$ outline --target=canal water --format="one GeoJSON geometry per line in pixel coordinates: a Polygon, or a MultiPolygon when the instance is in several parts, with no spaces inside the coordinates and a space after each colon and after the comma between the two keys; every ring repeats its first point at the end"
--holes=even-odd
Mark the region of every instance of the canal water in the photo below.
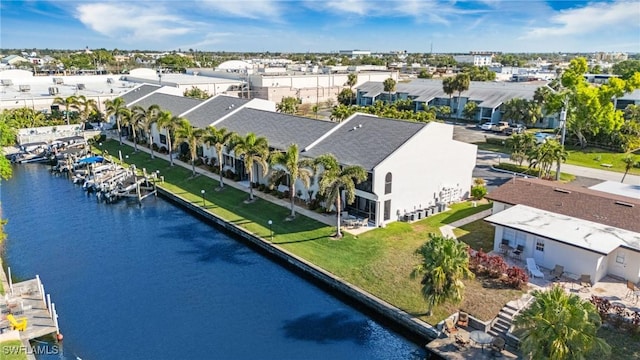
{"type": "Polygon", "coordinates": [[[31,278],[39,274],[59,313],[59,322],[64,338],[62,354],[39,355],[37,359],[173,359],[424,359],[424,352],[417,346],[369,317],[230,237],[162,199],[147,198],[142,207],[127,201],[114,204],[101,203],[63,176],[52,175],[44,165],[26,164],[15,167],[13,179],[1,183],[2,217],[8,219],[5,260],[16,278],[31,278]]]}

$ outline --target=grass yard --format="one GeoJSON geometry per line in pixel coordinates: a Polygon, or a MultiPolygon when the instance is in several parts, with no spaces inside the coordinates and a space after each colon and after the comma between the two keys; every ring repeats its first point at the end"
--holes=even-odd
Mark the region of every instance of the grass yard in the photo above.
{"type": "Polygon", "coordinates": [[[8,340],[0,343],[0,360],[26,360],[27,358],[25,349],[22,344],[21,340],[8,340]]]}
{"type": "MultiPolygon", "coordinates": [[[[539,176],[538,175],[538,171],[536,169],[532,169],[525,166],[519,166],[515,164],[504,162],[493,166],[496,168],[524,174],[529,174],[535,177],[539,176]]],[[[576,176],[571,174],[560,172],[560,181],[565,183],[574,181],[576,178],[576,176]]],[[[551,177],[555,179],[556,171],[551,171],[551,177]]]]}
{"type": "Polygon", "coordinates": [[[294,221],[285,221],[290,209],[259,199],[250,205],[243,202],[248,197],[248,193],[228,186],[222,191],[214,191],[219,182],[201,174],[193,179],[191,171],[180,166],[171,167],[167,161],[159,159],[151,160],[149,154],[141,151],[135,154],[130,146],[120,147],[117,141],[111,140],[103,143],[103,147],[111,154],[118,154],[118,150],[122,149],[123,157],[129,156],[128,161],[150,172],[160,170],[160,175],[165,177],[165,182],[161,186],[197,204],[202,204],[201,189],[205,189],[205,205],[208,210],[266,239],[270,236],[268,220],[273,220],[274,243],[295,254],[302,257],[353,284],[406,311],[434,324],[461,308],[482,319],[488,320],[494,317],[505,303],[520,296],[520,291],[493,288],[480,281],[468,280],[465,300],[460,304],[448,304],[434,309],[432,316],[425,318],[426,304],[420,293],[419,279],[410,279],[411,270],[420,260],[413,252],[428,239],[429,233],[439,233],[439,227],[490,208],[492,204],[483,204],[473,207],[471,203],[454,204],[449,211],[441,213],[411,224],[400,222],[393,223],[386,227],[374,229],[356,237],[346,233],[342,240],[334,240],[330,238],[336,229],[299,214],[294,221]]]}
{"type": "MultiPolygon", "coordinates": [[[[582,150],[578,148],[567,146],[568,157],[566,163],[580,166],[613,171],[624,173],[626,164],[621,160],[627,155],[624,153],[617,153],[595,148],[587,148],[582,150]],[[600,164],[613,165],[610,167],[604,167],[600,164]]],[[[635,167],[628,172],[631,174],[640,175],[640,168],[635,167]]],[[[635,155],[636,162],[640,162],[640,155],[635,155]]]]}
{"type": "Polygon", "coordinates": [[[453,231],[456,237],[461,241],[469,245],[473,250],[482,250],[489,253],[493,248],[494,238],[494,227],[483,220],[478,220],[454,229],[453,231]]]}
{"type": "MultiPolygon", "coordinates": [[[[604,339],[611,347],[612,352],[611,353],[610,359],[631,360],[636,360],[640,359],[640,334],[631,335],[627,332],[619,332],[618,330],[601,327],[598,331],[598,336],[604,339]]],[[[601,357],[592,356],[587,358],[590,360],[597,360],[601,357]]]]}

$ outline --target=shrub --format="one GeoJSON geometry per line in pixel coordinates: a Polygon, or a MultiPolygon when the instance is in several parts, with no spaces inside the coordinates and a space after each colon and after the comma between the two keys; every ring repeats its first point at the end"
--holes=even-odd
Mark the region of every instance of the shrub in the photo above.
{"type": "Polygon", "coordinates": [[[504,281],[507,285],[515,289],[522,289],[524,285],[528,284],[528,276],[524,270],[519,267],[513,266],[508,268],[506,273],[508,277],[504,281]]]}
{"type": "Polygon", "coordinates": [[[471,194],[475,200],[481,200],[486,196],[487,192],[487,188],[483,185],[476,185],[471,188],[471,194]]]}
{"type": "Polygon", "coordinates": [[[258,190],[264,192],[266,187],[264,183],[263,185],[262,183],[258,185],[258,190]]]}
{"type": "Polygon", "coordinates": [[[290,192],[289,190],[285,190],[283,193],[283,197],[289,199],[290,197],[290,192]]]}
{"type": "Polygon", "coordinates": [[[161,146],[158,151],[163,154],[164,154],[168,153],[167,148],[168,147],[162,146],[161,146]]]}

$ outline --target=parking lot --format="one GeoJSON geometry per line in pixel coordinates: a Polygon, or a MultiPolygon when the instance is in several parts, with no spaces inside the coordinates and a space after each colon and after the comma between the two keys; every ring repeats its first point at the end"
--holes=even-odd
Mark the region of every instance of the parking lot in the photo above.
{"type": "Polygon", "coordinates": [[[507,139],[505,138],[509,137],[503,134],[489,131],[485,131],[475,127],[475,125],[454,125],[454,130],[453,139],[469,143],[481,142],[485,141],[486,137],[493,137],[502,138],[507,139]]]}

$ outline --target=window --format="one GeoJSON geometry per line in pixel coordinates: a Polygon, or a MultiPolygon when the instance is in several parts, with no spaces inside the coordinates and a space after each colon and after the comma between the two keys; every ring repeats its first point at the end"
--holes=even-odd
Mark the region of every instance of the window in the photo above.
{"type": "Polygon", "coordinates": [[[624,252],[618,252],[616,256],[616,263],[621,264],[625,264],[625,256],[624,252]]]}
{"type": "Polygon", "coordinates": [[[544,240],[540,239],[536,239],[536,243],[535,247],[536,251],[543,252],[544,252],[544,240]]]}
{"type": "Polygon", "coordinates": [[[386,200],[384,203],[384,219],[385,221],[390,219],[391,215],[391,200],[386,200]]]}
{"type": "Polygon", "coordinates": [[[163,144],[167,144],[167,139],[166,135],[162,134],[159,134],[160,143],[163,144]]]}
{"type": "Polygon", "coordinates": [[[372,193],[373,183],[372,184],[373,179],[372,174],[371,172],[368,172],[366,180],[358,184],[355,185],[356,189],[370,193],[372,193]]]}
{"type": "Polygon", "coordinates": [[[392,191],[392,175],[390,172],[386,174],[385,179],[385,194],[390,194],[392,191]]]}

